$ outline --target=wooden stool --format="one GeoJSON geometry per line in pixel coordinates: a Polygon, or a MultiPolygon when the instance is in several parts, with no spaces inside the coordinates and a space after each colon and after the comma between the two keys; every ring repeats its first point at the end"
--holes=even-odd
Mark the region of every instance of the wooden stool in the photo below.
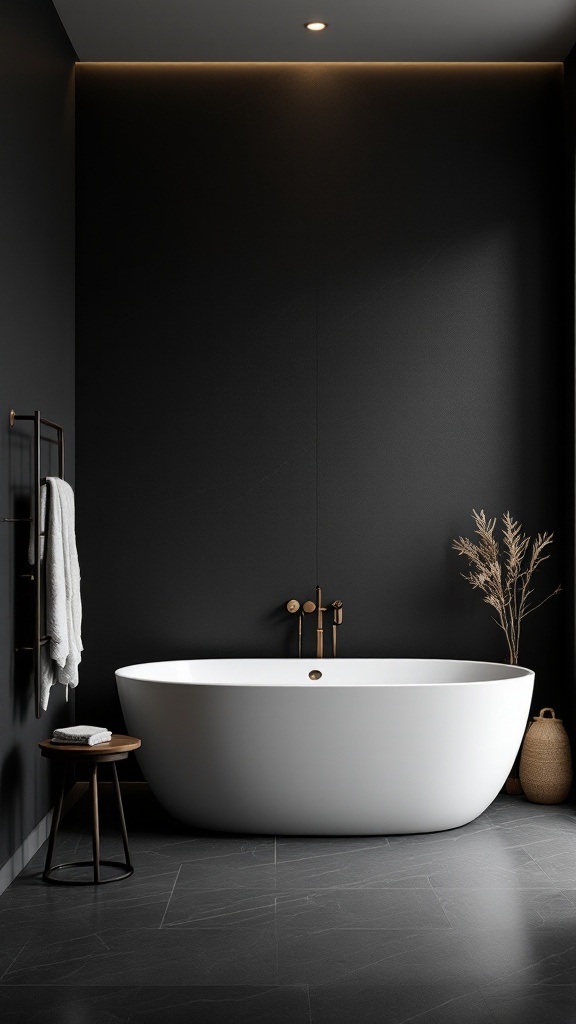
{"type": "Polygon", "coordinates": [[[130,751],[141,747],[141,740],[134,737],[117,734],[113,734],[110,741],[91,746],[82,744],[55,743],[50,740],[44,740],[39,743],[42,756],[61,762],[64,766],[64,775],[57,805],[53,817],[43,878],[47,882],[66,885],[86,885],[117,881],[129,877],[134,871],[130,858],[125,820],[120,790],[115,762],[127,758],[130,751]],[[63,802],[69,769],[77,761],[91,764],[92,834],[93,860],[64,863],[52,866],[53,853],[61,816],[63,802]],[[100,845],[98,799],[98,765],[104,762],[111,762],[114,786],[118,807],[125,858],[125,865],[118,862],[100,860],[100,845]],[[83,880],[73,880],[51,877],[51,873],[64,868],[93,866],[93,879],[83,880]],[[100,877],[100,864],[122,869],[122,873],[104,879],[100,877]]]}

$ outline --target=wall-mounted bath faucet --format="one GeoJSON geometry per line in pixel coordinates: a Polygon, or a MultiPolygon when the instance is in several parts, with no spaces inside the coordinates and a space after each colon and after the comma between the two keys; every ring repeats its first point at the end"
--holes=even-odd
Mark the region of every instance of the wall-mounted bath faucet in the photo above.
{"type": "MultiPolygon", "coordinates": [[[[302,647],[303,625],[304,615],[316,612],[317,617],[316,628],[316,658],[324,658],[324,635],[323,614],[330,609],[322,605],[322,593],[321,586],[316,586],[316,603],[307,600],[302,606],[295,598],[288,601],[286,607],[288,612],[292,614],[298,613],[298,657],[302,657],[302,647]]],[[[332,638],[332,656],[336,658],[337,648],[337,628],[342,622],[342,613],[343,605],[342,601],[334,601],[331,606],[333,613],[332,638]]]]}

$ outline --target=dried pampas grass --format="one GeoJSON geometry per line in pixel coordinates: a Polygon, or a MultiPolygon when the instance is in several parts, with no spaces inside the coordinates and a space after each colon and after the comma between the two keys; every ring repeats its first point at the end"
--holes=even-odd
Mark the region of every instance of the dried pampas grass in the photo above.
{"type": "Polygon", "coordinates": [[[529,599],[533,592],[530,586],[534,573],[549,556],[543,553],[553,540],[553,533],[538,534],[530,549],[531,538],[523,534],[521,525],[513,519],[508,511],[502,518],[503,553],[501,557],[498,543],[494,535],[497,519],[487,519],[484,511],[477,513],[474,509],[472,515],[476,526],[477,544],[464,536],[454,540],[452,548],[468,559],[471,567],[469,572],[461,574],[472,586],[483,591],[485,602],[495,609],[498,617],[494,619],[506,635],[510,664],[518,664],[518,656],[521,628],[524,618],[561,590],[561,585],[536,605],[532,605],[529,599]]]}

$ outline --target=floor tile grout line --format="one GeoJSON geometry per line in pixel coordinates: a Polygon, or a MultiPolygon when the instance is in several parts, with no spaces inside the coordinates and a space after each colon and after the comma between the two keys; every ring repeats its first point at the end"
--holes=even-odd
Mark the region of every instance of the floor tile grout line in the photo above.
{"type": "MultiPolygon", "coordinates": [[[[327,886],[296,884],[285,888],[263,889],[258,886],[198,886],[191,883],[181,883],[182,892],[190,894],[217,893],[244,893],[281,896],[313,894],[325,894],[345,892],[380,893],[430,893],[437,896],[437,892],[448,893],[509,893],[522,892],[538,894],[543,893],[550,895],[572,891],[570,886],[563,886],[550,882],[546,885],[532,886],[513,886],[509,885],[497,886],[484,885],[480,886],[463,885],[451,886],[444,885],[406,886],[382,885],[368,885],[353,882],[327,886]]],[[[149,901],[164,895],[160,893],[153,893],[146,897],[139,897],[149,901]]],[[[113,906],[117,903],[127,901],[111,900],[107,905],[113,906]]],[[[0,922],[3,915],[0,909],[0,922]]],[[[576,891],[576,884],[572,889],[576,891]]],[[[80,909],[88,905],[84,904],[80,909]]]]}
{"type": "MultiPolygon", "coordinates": [[[[130,897],[119,897],[112,899],[102,900],[99,907],[116,911],[121,910],[130,910],[138,906],[146,907],[155,903],[166,897],[166,891],[156,891],[146,894],[135,894],[130,897]]],[[[76,916],[79,912],[90,912],[94,905],[94,902],[84,902],[80,904],[76,904],[71,901],[57,909],[51,908],[52,919],[60,922],[64,919],[60,915],[69,918],[72,910],[76,916]]],[[[17,914],[30,909],[29,903],[23,906],[19,904],[10,908],[0,909],[0,925],[4,916],[17,914]]],[[[34,919],[37,920],[38,910],[34,909],[34,919]]]]}
{"type": "Polygon", "coordinates": [[[159,931],[163,928],[165,918],[173,895],[180,873],[182,867],[182,863],[179,868],[170,893],[161,922],[159,926],[159,931]]]}

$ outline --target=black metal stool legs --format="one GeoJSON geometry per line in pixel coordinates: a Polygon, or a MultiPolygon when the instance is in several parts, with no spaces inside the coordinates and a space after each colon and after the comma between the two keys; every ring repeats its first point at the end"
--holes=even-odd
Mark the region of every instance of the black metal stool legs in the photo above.
{"type": "Polygon", "coordinates": [[[113,762],[111,766],[113,773],[113,779],[120,821],[122,838],[126,862],[126,866],[130,869],[131,865],[127,832],[119,783],[117,773],[116,764],[113,762]]]}
{"type": "Polygon", "coordinates": [[[68,766],[65,766],[63,776],[62,783],[57,804],[53,816],[43,877],[47,881],[50,872],[56,837],[60,821],[65,790],[68,773],[68,766]]]}
{"type": "Polygon", "coordinates": [[[95,885],[100,883],[100,846],[99,823],[98,790],[98,764],[94,763],[92,767],[90,784],[92,807],[92,843],[93,853],[94,881],[95,885]]]}
{"type": "Polygon", "coordinates": [[[87,861],[69,862],[51,866],[55,843],[60,820],[67,776],[68,772],[66,767],[57,807],[54,814],[43,878],[48,882],[65,885],[95,885],[117,881],[131,876],[135,872],[130,860],[126,825],[115,762],[111,762],[114,789],[119,813],[122,839],[125,856],[125,863],[100,859],[99,803],[98,798],[98,763],[91,764],[90,793],[92,812],[92,842],[93,860],[87,861]],[[91,867],[93,871],[93,879],[70,879],[53,877],[51,873],[67,868],[76,868],[79,867],[91,867]],[[120,869],[121,873],[105,878],[101,878],[101,865],[120,869]]]}

